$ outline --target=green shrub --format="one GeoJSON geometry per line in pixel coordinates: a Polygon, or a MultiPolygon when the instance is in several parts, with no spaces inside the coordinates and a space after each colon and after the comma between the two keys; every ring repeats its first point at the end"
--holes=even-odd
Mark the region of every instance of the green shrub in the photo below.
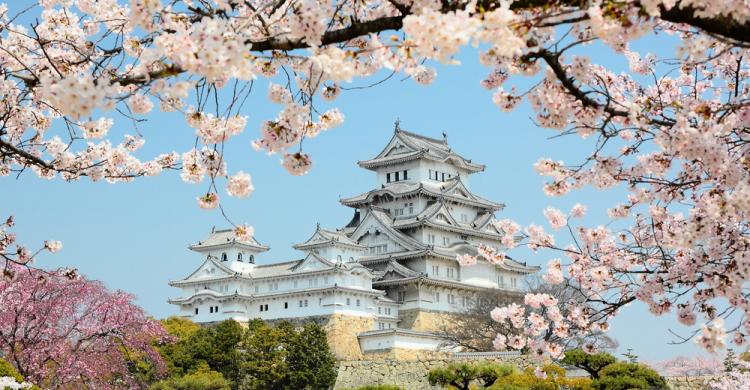
{"type": "Polygon", "coordinates": [[[484,387],[492,385],[498,378],[510,375],[516,371],[515,367],[506,365],[502,365],[489,362],[483,363],[452,363],[445,367],[432,370],[428,375],[428,380],[431,385],[451,386],[460,390],[470,390],[472,383],[478,383],[484,387]]]}
{"type": "Polygon", "coordinates": [[[23,382],[24,378],[20,375],[13,365],[4,359],[0,359],[0,377],[12,377],[18,382],[23,382]]]}
{"type": "Polygon", "coordinates": [[[593,381],[593,385],[594,389],[601,390],[619,390],[642,389],[668,389],[666,381],[654,370],[644,364],[624,362],[619,362],[608,365],[599,371],[599,378],[593,381]]]}
{"type": "Polygon", "coordinates": [[[552,364],[548,364],[542,367],[542,371],[546,374],[546,378],[541,378],[536,375],[534,367],[529,367],[521,372],[515,372],[511,374],[500,378],[491,386],[487,389],[494,390],[557,390],[561,389],[578,390],[591,390],[591,379],[587,378],[566,378],[565,371],[562,367],[552,364]]]}
{"type": "Polygon", "coordinates": [[[167,380],[161,381],[151,386],[148,390],[231,390],[231,383],[223,377],[221,373],[214,371],[198,371],[178,377],[171,378],[167,380]]]}
{"type": "Polygon", "coordinates": [[[603,352],[593,354],[589,354],[579,349],[573,349],[575,350],[566,351],[564,357],[560,362],[564,364],[569,364],[584,370],[593,378],[595,379],[599,377],[599,373],[604,367],[617,362],[617,359],[609,353],[603,352]]]}

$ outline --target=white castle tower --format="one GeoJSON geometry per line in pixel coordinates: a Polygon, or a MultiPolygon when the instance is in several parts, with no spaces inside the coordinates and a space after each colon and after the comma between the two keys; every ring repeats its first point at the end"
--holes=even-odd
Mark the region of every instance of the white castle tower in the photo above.
{"type": "Polygon", "coordinates": [[[230,230],[213,231],[207,239],[189,247],[200,254],[204,261],[196,271],[184,279],[169,284],[182,290],[181,297],[168,301],[180,307],[180,314],[197,322],[216,322],[230,317],[244,322],[254,318],[269,320],[317,321],[325,324],[334,352],[341,359],[359,358],[370,352],[409,350],[434,350],[442,341],[433,334],[444,320],[467,309],[479,291],[496,291],[513,295],[520,294],[523,277],[540,269],[508,259],[502,264],[492,264],[481,259],[474,266],[460,267],[456,259],[461,254],[476,255],[479,244],[501,249],[503,233],[494,228],[495,213],[505,207],[471,193],[468,188],[469,176],[484,170],[484,165],[474,163],[451,150],[446,139],[435,139],[402,130],[397,122],[393,137],[377,156],[357,164],[376,173],[376,188],[363,194],[339,200],[343,205],[354,208],[353,219],[342,229],[323,229],[318,225],[310,238],[293,246],[304,253],[303,259],[264,265],[255,265],[255,256],[270,249],[253,239],[244,243],[236,240],[230,230]]]}

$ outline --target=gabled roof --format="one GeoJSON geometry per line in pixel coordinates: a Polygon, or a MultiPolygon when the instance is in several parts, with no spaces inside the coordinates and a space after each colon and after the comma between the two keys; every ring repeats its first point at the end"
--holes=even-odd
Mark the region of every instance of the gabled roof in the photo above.
{"type": "Polygon", "coordinates": [[[358,238],[365,234],[362,231],[369,220],[374,219],[378,225],[382,227],[382,232],[387,235],[396,242],[403,246],[408,250],[423,249],[427,247],[422,243],[407,235],[400,232],[393,227],[393,220],[391,216],[380,208],[374,207],[369,207],[365,217],[357,228],[352,234],[352,238],[358,238]]]}
{"type": "Polygon", "coordinates": [[[334,231],[322,229],[318,223],[316,230],[310,238],[304,242],[294,245],[293,248],[300,250],[308,249],[322,246],[335,245],[343,246],[356,249],[362,249],[366,248],[350,238],[342,231],[334,231]]]}
{"type": "Polygon", "coordinates": [[[458,167],[466,170],[470,172],[479,172],[484,170],[485,166],[481,164],[472,163],[470,159],[467,159],[453,152],[448,145],[446,138],[439,140],[403,130],[397,123],[393,136],[385,148],[373,159],[357,162],[362,167],[368,169],[376,169],[379,167],[423,158],[440,162],[448,162],[458,167]]]}
{"type": "Polygon", "coordinates": [[[422,275],[422,273],[413,270],[402,265],[395,261],[391,260],[388,263],[385,269],[382,270],[383,273],[379,280],[408,278],[417,277],[422,275]]]}
{"type": "Polygon", "coordinates": [[[234,231],[231,229],[222,229],[220,230],[213,230],[206,239],[200,241],[196,244],[189,246],[189,249],[196,251],[207,249],[218,248],[226,246],[238,246],[258,252],[268,251],[269,247],[261,244],[253,237],[248,240],[241,241],[236,239],[234,231]]]}
{"type": "Polygon", "coordinates": [[[346,206],[353,207],[360,207],[368,205],[374,202],[375,198],[388,195],[396,199],[421,194],[436,198],[442,197],[448,201],[467,205],[493,211],[501,210],[505,206],[501,203],[493,202],[484,198],[475,195],[468,190],[457,176],[445,182],[415,182],[405,181],[392,183],[381,188],[373,190],[367,192],[353,197],[340,199],[340,203],[346,206]],[[460,192],[464,195],[459,195],[455,192],[460,192]]]}
{"type": "Polygon", "coordinates": [[[323,269],[329,269],[334,268],[336,264],[322,257],[315,253],[311,252],[302,261],[290,268],[290,271],[294,272],[314,269],[318,270],[323,269]]]}
{"type": "Polygon", "coordinates": [[[215,257],[211,256],[207,256],[206,260],[193,272],[188,276],[184,279],[189,279],[194,277],[207,267],[204,267],[209,264],[217,268],[227,275],[232,275],[236,274],[236,272],[222,264],[215,257]]]}

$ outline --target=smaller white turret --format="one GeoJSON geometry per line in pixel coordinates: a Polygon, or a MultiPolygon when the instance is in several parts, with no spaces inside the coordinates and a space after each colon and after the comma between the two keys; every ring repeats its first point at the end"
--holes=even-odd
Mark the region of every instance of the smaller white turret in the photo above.
{"type": "Polygon", "coordinates": [[[261,253],[269,250],[269,247],[261,244],[252,237],[248,240],[241,241],[236,239],[233,229],[213,230],[210,235],[205,239],[193,245],[189,246],[189,249],[201,254],[203,258],[212,257],[218,260],[224,265],[236,272],[243,273],[247,273],[251,271],[256,262],[256,256],[261,253]]]}
{"type": "Polygon", "coordinates": [[[316,230],[310,238],[304,242],[295,245],[292,247],[308,254],[313,253],[325,259],[334,263],[339,263],[356,262],[365,252],[367,248],[348,237],[344,232],[327,230],[322,228],[317,224],[316,230]]]}

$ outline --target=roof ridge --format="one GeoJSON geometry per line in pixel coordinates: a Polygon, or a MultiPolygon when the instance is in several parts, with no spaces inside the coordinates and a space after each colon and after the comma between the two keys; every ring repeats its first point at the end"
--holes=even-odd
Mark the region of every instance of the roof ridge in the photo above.
{"type": "Polygon", "coordinates": [[[274,266],[289,264],[297,262],[304,260],[304,258],[302,259],[292,260],[281,262],[269,264],[257,264],[256,263],[255,268],[260,268],[274,266]]]}
{"type": "Polygon", "coordinates": [[[433,142],[445,145],[447,146],[448,144],[446,139],[440,139],[434,138],[420,134],[401,129],[400,127],[397,127],[396,130],[397,133],[402,133],[408,136],[414,137],[433,142]]]}

